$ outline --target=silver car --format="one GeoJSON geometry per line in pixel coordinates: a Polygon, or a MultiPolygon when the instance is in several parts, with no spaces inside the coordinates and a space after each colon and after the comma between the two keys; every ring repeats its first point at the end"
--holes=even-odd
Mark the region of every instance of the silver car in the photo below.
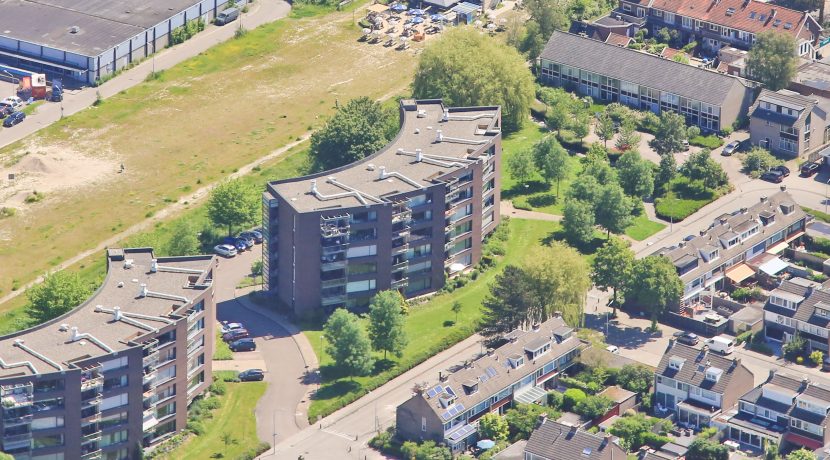
{"type": "Polygon", "coordinates": [[[237,249],[233,246],[225,244],[221,244],[214,247],[214,250],[216,254],[226,257],[233,257],[237,255],[237,249]]]}
{"type": "Polygon", "coordinates": [[[739,147],[740,143],[739,141],[732,141],[723,148],[721,155],[726,156],[730,156],[737,151],[738,147],[739,147]]]}

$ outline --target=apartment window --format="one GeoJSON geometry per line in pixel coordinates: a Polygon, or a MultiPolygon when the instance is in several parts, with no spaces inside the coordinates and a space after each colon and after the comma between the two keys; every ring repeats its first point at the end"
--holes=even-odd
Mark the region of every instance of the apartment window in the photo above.
{"type": "Polygon", "coordinates": [[[111,360],[106,361],[101,363],[102,371],[105,372],[112,371],[124,368],[128,366],[128,357],[125,356],[111,360]]]}
{"type": "Polygon", "coordinates": [[[160,425],[156,428],[153,434],[156,439],[167,434],[175,431],[176,427],[176,420],[170,420],[170,421],[160,425]]]}
{"type": "Polygon", "coordinates": [[[631,4],[623,3],[623,11],[627,12],[631,12],[632,10],[631,4]]]}
{"type": "Polygon", "coordinates": [[[365,229],[353,230],[350,233],[350,241],[362,241],[376,239],[377,233],[375,228],[369,228],[365,229]]]}
{"type": "Polygon", "coordinates": [[[494,221],[494,213],[495,212],[491,211],[489,213],[485,215],[482,221],[482,228],[486,227],[488,225],[494,221]]]}
{"type": "Polygon", "coordinates": [[[683,17],[681,18],[682,26],[685,28],[689,28],[689,29],[693,28],[693,24],[694,24],[692,19],[688,17],[683,17]]]}
{"type": "Polygon", "coordinates": [[[428,221],[432,220],[432,210],[424,210],[426,211],[414,212],[412,215],[412,219],[414,223],[419,223],[428,221]]]}
{"type": "Polygon", "coordinates": [[[188,373],[190,373],[196,369],[204,364],[205,359],[204,354],[199,354],[199,355],[195,357],[188,360],[188,373]]]}
{"type": "Polygon", "coordinates": [[[425,278],[410,279],[406,291],[408,293],[412,293],[430,289],[432,284],[432,279],[429,277],[423,277],[425,278]]]}
{"type": "Polygon", "coordinates": [[[31,425],[31,430],[39,430],[55,428],[64,426],[64,417],[60,416],[52,417],[37,418],[32,420],[31,425]]]}
{"type": "Polygon", "coordinates": [[[432,194],[422,194],[409,198],[409,206],[414,207],[433,202],[432,201],[432,194]]]}
{"type": "Polygon", "coordinates": [[[427,422],[425,417],[422,417],[421,422],[421,430],[422,432],[426,432],[427,430],[427,422]]]}
{"type": "Polygon", "coordinates": [[[472,238],[468,237],[452,246],[449,252],[451,256],[468,249],[472,247],[472,238]]]}
{"type": "Polygon", "coordinates": [[[366,212],[360,212],[352,214],[351,219],[351,223],[357,223],[372,222],[377,220],[377,211],[368,211],[366,212]]]}
{"type": "Polygon", "coordinates": [[[468,221],[454,228],[450,235],[451,237],[455,237],[462,234],[472,231],[472,221],[468,221]]]}
{"type": "Polygon", "coordinates": [[[128,393],[123,393],[117,395],[106,398],[104,398],[100,406],[100,410],[103,411],[116,407],[127,405],[129,402],[128,397],[128,393]]]}
{"type": "Polygon", "coordinates": [[[663,17],[663,12],[660,10],[654,9],[653,11],[653,15],[656,17],[663,17]]]}
{"type": "Polygon", "coordinates": [[[674,13],[666,12],[664,14],[664,22],[672,24],[676,23],[675,22],[675,15],[674,13]]]}
{"type": "Polygon", "coordinates": [[[369,279],[371,280],[353,281],[347,283],[346,288],[347,293],[361,292],[374,289],[376,288],[376,279],[369,279]]]}
{"type": "MultiPolygon", "coordinates": [[[[190,337],[194,335],[200,331],[204,329],[204,318],[200,318],[200,319],[189,326],[188,329],[187,336],[190,337]]],[[[160,359],[161,362],[165,361],[165,359],[160,359]]]]}
{"type": "Polygon", "coordinates": [[[377,245],[367,245],[369,246],[349,247],[347,250],[347,258],[353,258],[360,257],[373,256],[377,254],[377,245]]]}
{"type": "Polygon", "coordinates": [[[38,382],[34,384],[34,392],[39,393],[55,391],[59,391],[64,389],[64,379],[56,379],[52,380],[38,382]]]}
{"type": "Polygon", "coordinates": [[[39,455],[31,457],[31,460],[65,460],[64,453],[54,453],[52,454],[39,455]]]}
{"type": "Polygon", "coordinates": [[[39,412],[51,410],[64,408],[64,398],[58,397],[59,398],[54,398],[37,401],[34,401],[33,406],[35,412],[39,412]]]}
{"type": "Polygon", "coordinates": [[[160,401],[176,395],[176,386],[175,384],[167,387],[162,391],[157,394],[157,400],[160,401]]]}
{"type": "Polygon", "coordinates": [[[357,263],[348,265],[348,275],[358,275],[376,273],[377,271],[377,262],[366,262],[364,263],[357,263]]]}
{"type": "Polygon", "coordinates": [[[176,402],[174,401],[170,403],[157,408],[156,415],[158,419],[160,419],[173,414],[176,412],[176,402]]]}
{"type": "Polygon", "coordinates": [[[407,272],[411,274],[431,270],[431,260],[425,260],[425,261],[412,264],[408,266],[407,272]]]}
{"type": "Polygon", "coordinates": [[[34,449],[51,447],[62,446],[64,445],[64,438],[63,434],[53,434],[55,435],[50,435],[35,437],[32,440],[32,448],[34,449]]]}
{"type": "Polygon", "coordinates": [[[788,139],[780,139],[779,142],[779,148],[786,151],[791,152],[795,152],[797,149],[797,145],[795,142],[788,139]]]}
{"type": "Polygon", "coordinates": [[[119,431],[102,435],[99,445],[103,447],[128,441],[128,431],[126,430],[119,431]]]}
{"type": "Polygon", "coordinates": [[[189,392],[197,387],[203,383],[204,383],[204,372],[202,371],[188,381],[188,392],[189,392]]]}
{"type": "Polygon", "coordinates": [[[411,259],[426,256],[431,254],[431,244],[425,244],[423,245],[419,245],[409,249],[407,253],[408,259],[411,259]]]}
{"type": "Polygon", "coordinates": [[[156,378],[156,382],[164,382],[171,379],[175,378],[176,374],[176,366],[172,365],[163,369],[159,371],[156,378]]]}
{"type": "Polygon", "coordinates": [[[123,411],[110,415],[101,418],[99,424],[101,428],[108,428],[128,423],[128,411],[123,411]]]}

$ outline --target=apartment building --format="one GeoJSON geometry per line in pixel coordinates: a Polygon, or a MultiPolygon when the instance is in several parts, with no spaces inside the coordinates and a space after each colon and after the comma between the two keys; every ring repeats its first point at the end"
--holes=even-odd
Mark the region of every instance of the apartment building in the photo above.
{"type": "Polygon", "coordinates": [[[815,58],[822,28],[818,21],[808,13],[785,8],[779,5],[756,0],[620,0],[617,13],[645,19],[647,29],[653,34],[663,28],[678,31],[684,43],[696,41],[712,52],[717,52],[721,47],[729,46],[741,49],[749,49],[756,39],[757,35],[768,31],[787,34],[793,37],[797,43],[794,53],[807,59],[815,58]]]}
{"type": "Polygon", "coordinates": [[[445,277],[470,268],[480,260],[483,239],[499,224],[501,132],[499,107],[448,108],[439,100],[403,100],[400,106],[400,130],[396,138],[381,150],[358,162],[318,174],[269,183],[263,197],[265,240],[263,256],[267,290],[301,316],[319,315],[341,307],[365,309],[374,293],[395,288],[408,298],[437,290],[444,285],[445,277]]]}
{"type": "Polygon", "coordinates": [[[186,426],[188,404],[211,383],[211,360],[214,338],[215,311],[212,282],[215,259],[211,256],[156,258],[150,248],[138,249],[108,249],[107,254],[107,275],[102,285],[86,302],[60,317],[32,328],[0,338],[0,410],[2,414],[2,450],[20,460],[130,460],[140,458],[140,450],[169,437],[186,426]]]}
{"type": "Polygon", "coordinates": [[[567,425],[543,418],[540,424],[532,433],[525,447],[524,460],[622,460],[627,458],[627,453],[619,444],[618,438],[605,434],[595,434],[581,430],[576,426],[567,425]]]}
{"type": "Polygon", "coordinates": [[[817,95],[803,96],[793,91],[783,90],[775,92],[764,90],[749,110],[750,125],[749,126],[751,143],[781,155],[797,158],[806,157],[809,153],[820,149],[830,143],[830,125],[828,121],[828,112],[830,112],[830,100],[817,95]]]}
{"type": "Polygon", "coordinates": [[[662,254],[671,260],[684,284],[684,290],[681,305],[695,302],[704,290],[724,288],[726,282],[739,283],[759,273],[774,277],[788,266],[775,256],[804,234],[807,216],[786,191],[782,190],[769,197],[764,197],[752,207],[740,209],[718,217],[708,229],[676,247],[661,250],[662,254]]]}
{"type": "Polygon", "coordinates": [[[488,413],[503,413],[513,402],[530,403],[542,401],[546,396],[545,389],[551,387],[559,374],[572,365],[575,359],[587,344],[577,338],[572,328],[568,327],[562,318],[557,316],[527,331],[515,330],[504,337],[506,343],[491,352],[467,362],[463,368],[447,375],[439,374],[439,382],[432,386],[417,386],[412,397],[396,409],[396,426],[399,436],[409,440],[429,440],[446,443],[455,453],[475,444],[477,433],[477,419],[488,413]]]}
{"type": "Polygon", "coordinates": [[[782,447],[796,449],[802,447],[812,450],[820,449],[830,442],[830,434],[827,429],[830,412],[830,381],[819,381],[814,377],[796,377],[771,371],[767,380],[741,397],[737,406],[727,414],[717,419],[716,423],[724,428],[724,437],[739,443],[757,449],[764,449],[771,441],[782,447]]]}
{"type": "Polygon", "coordinates": [[[822,350],[826,355],[830,350],[828,343],[830,335],[830,284],[823,284],[797,277],[782,282],[776,289],[772,290],[764,307],[764,324],[766,336],[770,339],[786,343],[797,333],[808,340],[810,349],[822,350]]]}
{"type": "Polygon", "coordinates": [[[670,339],[669,344],[655,372],[655,401],[658,412],[672,411],[676,413],[676,421],[686,426],[697,427],[710,426],[713,418],[721,413],[722,408],[729,408],[735,405],[740,397],[754,387],[753,374],[738,358],[731,359],[711,351],[705,345],[700,349],[678,343],[674,339],[670,339]]]}
{"type": "Polygon", "coordinates": [[[717,131],[734,123],[741,115],[745,114],[753,99],[753,90],[745,80],[732,76],[666,59],[647,53],[556,30],[549,40],[539,59],[540,78],[544,84],[563,87],[605,102],[617,102],[642,110],[649,110],[658,114],[665,110],[683,114],[688,124],[695,125],[708,132],[717,131]]]}

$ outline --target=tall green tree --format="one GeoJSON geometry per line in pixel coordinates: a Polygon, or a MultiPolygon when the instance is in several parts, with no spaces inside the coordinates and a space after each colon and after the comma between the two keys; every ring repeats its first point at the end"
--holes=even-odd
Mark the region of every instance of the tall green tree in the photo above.
{"type": "Polygon", "coordinates": [[[534,62],[541,53],[554,30],[569,30],[570,20],[567,14],[568,6],[568,0],[527,0],[523,4],[529,13],[530,17],[526,24],[523,37],[519,42],[518,50],[525,54],[529,61],[534,62]]]}
{"type": "Polygon", "coordinates": [[[358,316],[342,308],[335,310],[324,325],[324,335],[327,341],[326,352],[334,358],[336,368],[348,376],[356,376],[366,375],[373,369],[374,361],[371,355],[371,344],[364,329],[361,325],[358,316]]]}
{"type": "Polygon", "coordinates": [[[531,104],[535,96],[533,78],[522,56],[515,50],[488,37],[471,28],[450,28],[425,49],[420,58],[412,85],[414,98],[443,98],[446,105],[454,106],[501,105],[503,129],[507,132],[517,131],[529,116],[531,104]]]}
{"type": "Polygon", "coordinates": [[[227,227],[229,237],[233,232],[233,228],[255,223],[261,215],[259,191],[252,186],[240,179],[231,179],[218,184],[211,192],[207,204],[208,216],[215,226],[227,227]]]}
{"type": "Polygon", "coordinates": [[[611,289],[613,293],[612,297],[614,313],[616,317],[616,307],[618,303],[618,292],[624,292],[628,282],[630,282],[635,261],[635,256],[633,252],[623,240],[615,238],[607,241],[596,253],[592,265],[591,277],[594,284],[598,289],[605,290],[611,289]]]}
{"type": "Polygon", "coordinates": [[[668,191],[668,187],[671,182],[677,175],[677,165],[675,157],[672,154],[662,155],[658,168],[657,174],[655,178],[655,189],[659,191],[666,192],[668,191]]]}
{"type": "Polygon", "coordinates": [[[193,226],[188,221],[184,221],[177,224],[174,228],[168,246],[168,254],[171,256],[181,256],[198,254],[200,251],[200,244],[193,226]]]}
{"type": "Polygon", "coordinates": [[[478,431],[481,439],[489,439],[497,442],[506,441],[509,434],[509,427],[507,421],[505,418],[496,413],[489,413],[479,418],[479,427],[478,431]]]}
{"type": "Polygon", "coordinates": [[[817,460],[817,457],[815,453],[802,447],[802,448],[798,449],[791,452],[787,455],[786,460],[817,460]]]}
{"type": "Polygon", "coordinates": [[[607,147],[607,142],[613,138],[615,134],[613,121],[610,116],[606,112],[602,112],[597,118],[595,126],[595,132],[598,138],[602,140],[605,147],[607,147]]]}
{"type": "Polygon", "coordinates": [[[652,163],[642,158],[638,151],[634,150],[629,150],[622,155],[618,160],[616,164],[616,168],[618,172],[618,179],[620,184],[627,195],[638,198],[643,199],[651,195],[654,189],[654,176],[652,163]]]}
{"type": "Polygon", "coordinates": [[[599,184],[603,185],[614,184],[618,184],[618,179],[617,170],[610,165],[610,162],[606,161],[599,161],[599,157],[591,160],[586,160],[582,173],[580,175],[580,180],[583,180],[587,176],[593,176],[599,184]]]}
{"type": "Polygon", "coordinates": [[[749,75],[763,83],[766,88],[772,91],[776,91],[787,87],[797,71],[798,58],[796,54],[796,41],[792,35],[773,31],[767,31],[756,35],[756,40],[753,44],[747,56],[747,71],[749,75]]]}
{"type": "Polygon", "coordinates": [[[408,342],[406,332],[404,328],[405,322],[405,316],[403,312],[404,299],[398,291],[392,290],[378,292],[373,298],[369,307],[369,320],[368,333],[374,350],[383,352],[385,360],[389,351],[397,357],[400,358],[408,342]]]}
{"type": "Polygon", "coordinates": [[[661,115],[657,131],[654,139],[651,143],[652,148],[660,155],[667,155],[684,150],[683,140],[687,140],[687,133],[685,123],[685,118],[680,114],[668,111],[664,111],[661,115]]]}
{"type": "Polygon", "coordinates": [[[711,152],[705,149],[698,152],[691,154],[684,164],[680,168],[680,173],[692,181],[698,180],[702,182],[705,187],[712,190],[728,184],[728,177],[721,165],[711,158],[711,152]]]}
{"type": "Polygon", "coordinates": [[[614,404],[612,400],[606,396],[594,395],[590,395],[585,398],[576,404],[573,409],[574,412],[591,420],[597,419],[608,412],[614,404]]]}
{"type": "Polygon", "coordinates": [[[523,149],[515,152],[506,158],[506,167],[510,174],[519,184],[523,184],[529,181],[532,176],[536,172],[533,154],[530,149],[523,149]]]}
{"type": "Polygon", "coordinates": [[[309,153],[314,171],[321,171],[336,168],[359,160],[383,147],[395,134],[398,128],[397,123],[398,119],[396,111],[366,97],[360,97],[349,101],[338,109],[332,117],[327,120],[323,126],[311,135],[309,153]]]}
{"type": "Polygon", "coordinates": [[[593,240],[595,220],[595,214],[593,204],[587,201],[573,198],[568,198],[564,204],[562,224],[566,239],[571,244],[578,247],[583,247],[589,244],[593,240]]]}
{"type": "Polygon", "coordinates": [[[633,212],[635,204],[631,198],[627,196],[621,187],[616,184],[609,184],[604,186],[599,196],[595,206],[595,219],[597,224],[606,229],[607,235],[610,240],[610,233],[623,233],[626,228],[631,225],[633,218],[633,212]]]}
{"type": "Polygon", "coordinates": [[[59,316],[82,304],[91,293],[90,286],[84,283],[77,274],[63,270],[45,276],[42,282],[31,287],[26,292],[28,303],[25,311],[35,324],[39,324],[59,316]]]}
{"type": "Polygon", "coordinates": [[[536,165],[541,175],[547,182],[556,181],[556,195],[559,196],[559,189],[560,181],[567,177],[569,166],[568,161],[569,157],[567,152],[559,143],[554,136],[550,135],[533,145],[533,154],[536,165]]]}
{"type": "MultiPolygon", "coordinates": [[[[536,404],[527,404],[517,403],[514,407],[508,410],[504,415],[510,429],[511,440],[515,442],[522,439],[528,439],[530,435],[536,427],[540,415],[549,411],[549,409],[536,404]]],[[[551,416],[550,412],[548,415],[551,416]]]]}
{"type": "Polygon", "coordinates": [[[686,460],[729,460],[729,448],[722,444],[702,438],[696,438],[689,446],[686,456],[686,460]]]}
{"type": "Polygon", "coordinates": [[[626,151],[630,149],[638,149],[641,138],[640,134],[636,130],[636,125],[633,119],[629,118],[624,118],[621,123],[620,129],[614,146],[620,151],[626,151]]]}
{"type": "Polygon", "coordinates": [[[579,178],[571,183],[566,195],[567,199],[572,200],[581,200],[590,204],[592,211],[602,191],[602,187],[598,181],[594,176],[587,174],[581,174],[579,178]]]}
{"type": "Polygon", "coordinates": [[[647,367],[640,364],[629,364],[623,366],[617,374],[617,384],[627,390],[645,395],[651,387],[654,377],[654,373],[647,367]]]}
{"type": "Polygon", "coordinates": [[[528,311],[535,302],[529,281],[524,271],[520,267],[513,265],[507,265],[502,272],[497,275],[489,288],[489,292],[483,303],[483,317],[481,321],[481,334],[487,337],[495,337],[527,324],[528,311]]]}
{"type": "Polygon", "coordinates": [[[626,300],[636,302],[637,306],[650,313],[653,328],[656,324],[657,317],[666,311],[669,306],[679,302],[684,290],[684,286],[678,275],[674,266],[669,259],[661,256],[650,256],[636,261],[632,273],[631,282],[626,284],[626,300]]]}
{"type": "Polygon", "coordinates": [[[555,311],[560,311],[565,321],[572,326],[581,326],[583,317],[585,299],[591,286],[589,266],[583,257],[574,249],[561,242],[556,241],[547,246],[543,247],[530,256],[524,261],[523,266],[534,300],[528,315],[530,323],[545,321],[552,316],[555,311]]]}

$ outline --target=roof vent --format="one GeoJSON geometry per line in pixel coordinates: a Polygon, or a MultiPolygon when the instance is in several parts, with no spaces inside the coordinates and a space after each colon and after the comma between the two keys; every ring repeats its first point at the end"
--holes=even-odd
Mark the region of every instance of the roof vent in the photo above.
{"type": "Polygon", "coordinates": [[[382,180],[386,178],[386,168],[385,166],[381,166],[378,168],[379,172],[379,179],[382,180]]]}
{"type": "Polygon", "coordinates": [[[317,186],[316,179],[312,179],[310,182],[311,188],[311,193],[313,194],[317,194],[318,192],[317,186]]]}
{"type": "Polygon", "coordinates": [[[139,298],[143,298],[147,296],[148,292],[147,285],[143,283],[140,286],[140,291],[138,295],[139,298]]]}
{"type": "Polygon", "coordinates": [[[120,281],[117,285],[117,287],[122,288],[124,286],[124,282],[122,281],[120,281]]]}
{"type": "Polygon", "coordinates": [[[151,259],[150,269],[150,273],[156,273],[158,270],[158,266],[157,259],[151,259]]]}
{"type": "Polygon", "coordinates": [[[124,269],[129,269],[133,268],[134,264],[134,259],[126,259],[124,263],[124,269]]]}
{"type": "Polygon", "coordinates": [[[374,171],[375,169],[375,165],[371,163],[370,162],[367,166],[367,170],[370,171],[374,171]]]}
{"type": "Polygon", "coordinates": [[[443,141],[443,137],[442,132],[441,130],[436,130],[436,143],[440,143],[443,141]]]}
{"type": "Polygon", "coordinates": [[[445,108],[444,108],[442,117],[441,121],[444,122],[450,121],[449,120],[449,109],[445,108]]]}
{"type": "Polygon", "coordinates": [[[426,116],[426,110],[420,109],[419,109],[417,113],[417,118],[425,118],[426,116]]]}
{"type": "Polygon", "coordinates": [[[113,320],[116,321],[120,321],[122,317],[122,313],[120,307],[118,306],[114,306],[113,309],[113,320]]]}
{"type": "Polygon", "coordinates": [[[422,149],[417,149],[415,150],[416,156],[416,161],[418,162],[422,162],[423,160],[423,154],[422,149]]]}
{"type": "Polygon", "coordinates": [[[60,325],[59,330],[59,331],[63,332],[67,331],[69,327],[68,324],[64,323],[60,325]]]}
{"type": "Polygon", "coordinates": [[[73,26],[69,28],[69,33],[73,34],[77,34],[80,32],[80,28],[77,26],[73,26]]]}

